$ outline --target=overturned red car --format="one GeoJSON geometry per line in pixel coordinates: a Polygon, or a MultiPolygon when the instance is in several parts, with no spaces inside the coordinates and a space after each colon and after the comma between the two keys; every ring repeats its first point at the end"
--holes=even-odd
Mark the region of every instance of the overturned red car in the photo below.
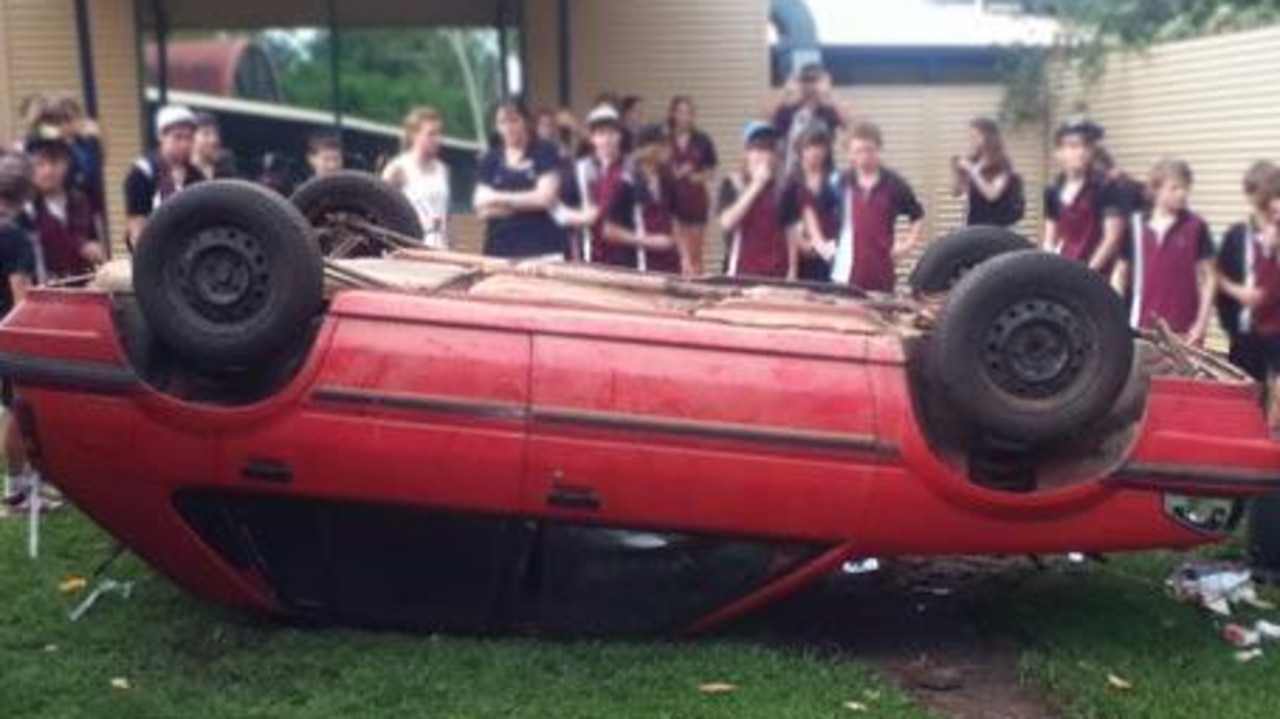
{"type": "Polygon", "coordinates": [[[1258,390],[1202,356],[1129,331],[1121,301],[1092,273],[999,230],[975,228],[936,243],[912,275],[913,297],[865,296],[847,289],[674,278],[539,262],[516,263],[421,251],[380,259],[326,260],[319,228],[294,206],[246,183],[218,182],[190,189],[158,209],[130,267],[110,266],[90,288],[37,290],[0,325],[0,372],[16,383],[16,412],[34,462],[85,513],[174,582],[207,601],[283,617],[444,630],[631,634],[704,629],[769,603],[859,556],[1105,552],[1200,545],[1223,539],[1239,519],[1238,499],[1280,488],[1280,448],[1265,427],[1258,390]]]}

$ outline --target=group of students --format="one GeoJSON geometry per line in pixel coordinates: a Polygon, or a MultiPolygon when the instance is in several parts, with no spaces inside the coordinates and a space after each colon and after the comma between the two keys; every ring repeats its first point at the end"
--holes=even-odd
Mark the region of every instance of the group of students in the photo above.
{"type": "Polygon", "coordinates": [[[722,231],[726,242],[724,274],[766,278],[850,283],[875,292],[893,290],[895,261],[916,248],[922,240],[924,210],[907,181],[881,163],[882,133],[872,122],[853,122],[830,100],[825,71],[814,65],[806,68],[768,120],[751,121],[743,130],[743,164],[723,179],[713,205],[709,186],[720,160],[712,139],[697,126],[694,100],[684,95],[671,99],[665,122],[644,124],[637,110],[639,99],[604,96],[587,116],[581,133],[567,112],[543,112],[533,119],[518,99],[504,100],[495,111],[495,146],[480,162],[473,206],[487,224],[484,252],[501,257],[551,256],[640,270],[702,275],[705,237],[710,226],[722,231]],[[850,171],[835,175],[835,136],[845,129],[850,171]],[[898,241],[894,227],[899,216],[909,219],[909,231],[898,241]]]}

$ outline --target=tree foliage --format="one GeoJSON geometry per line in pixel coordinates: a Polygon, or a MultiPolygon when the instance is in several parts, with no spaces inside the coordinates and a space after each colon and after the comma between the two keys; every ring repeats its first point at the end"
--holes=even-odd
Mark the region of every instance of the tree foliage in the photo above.
{"type": "MultiPolygon", "coordinates": [[[[298,106],[325,109],[333,108],[332,52],[338,50],[339,105],[344,114],[396,125],[408,110],[418,105],[432,105],[443,113],[451,135],[472,136],[474,120],[465,74],[449,33],[453,30],[352,30],[340,32],[336,44],[328,32],[267,32],[260,39],[277,66],[286,103],[298,106]]],[[[496,44],[477,31],[460,33],[464,55],[470,60],[483,106],[487,107],[500,91],[499,62],[496,44]]]]}

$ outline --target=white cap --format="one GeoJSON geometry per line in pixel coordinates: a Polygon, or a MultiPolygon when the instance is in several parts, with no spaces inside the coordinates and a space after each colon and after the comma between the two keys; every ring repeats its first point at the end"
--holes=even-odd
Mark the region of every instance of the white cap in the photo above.
{"type": "Polygon", "coordinates": [[[193,127],[197,124],[196,115],[188,108],[181,105],[167,105],[158,110],[155,117],[156,134],[163,134],[169,129],[177,125],[189,125],[193,127]]]}
{"type": "Polygon", "coordinates": [[[606,124],[621,125],[621,118],[617,111],[612,105],[607,104],[603,104],[594,108],[588,115],[586,119],[588,127],[593,127],[599,125],[606,124]]]}

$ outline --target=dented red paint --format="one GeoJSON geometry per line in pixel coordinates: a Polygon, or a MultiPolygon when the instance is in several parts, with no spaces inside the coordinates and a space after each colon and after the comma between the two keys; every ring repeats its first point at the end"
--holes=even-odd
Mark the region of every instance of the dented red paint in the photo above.
{"type": "MultiPolygon", "coordinates": [[[[261,403],[241,408],[186,404],[138,384],[115,389],[71,387],[37,377],[18,384],[19,397],[33,411],[43,470],[78,506],[150,563],[196,595],[227,605],[273,612],[285,611],[262,576],[229,566],[179,517],[171,500],[179,489],[212,488],[607,525],[807,542],[828,548],[812,562],[703,618],[701,628],[787,594],[852,555],[1097,552],[1192,546],[1220,539],[1176,523],[1163,513],[1163,490],[1231,496],[1255,493],[1280,470],[1280,447],[1268,436],[1253,387],[1155,378],[1144,421],[1130,455],[1092,481],[1033,495],[1006,494],[976,486],[931,447],[915,413],[901,340],[895,337],[763,329],[708,322],[476,300],[351,291],[335,297],[307,363],[286,388],[261,403]],[[244,463],[265,459],[289,465],[294,477],[288,485],[246,481],[244,463]],[[558,492],[587,492],[597,507],[548,502],[558,492]],[[1170,466],[1209,478],[1182,485],[1170,466]]],[[[0,326],[0,354],[10,358],[131,373],[113,325],[111,296],[91,291],[38,290],[0,326]]]]}

